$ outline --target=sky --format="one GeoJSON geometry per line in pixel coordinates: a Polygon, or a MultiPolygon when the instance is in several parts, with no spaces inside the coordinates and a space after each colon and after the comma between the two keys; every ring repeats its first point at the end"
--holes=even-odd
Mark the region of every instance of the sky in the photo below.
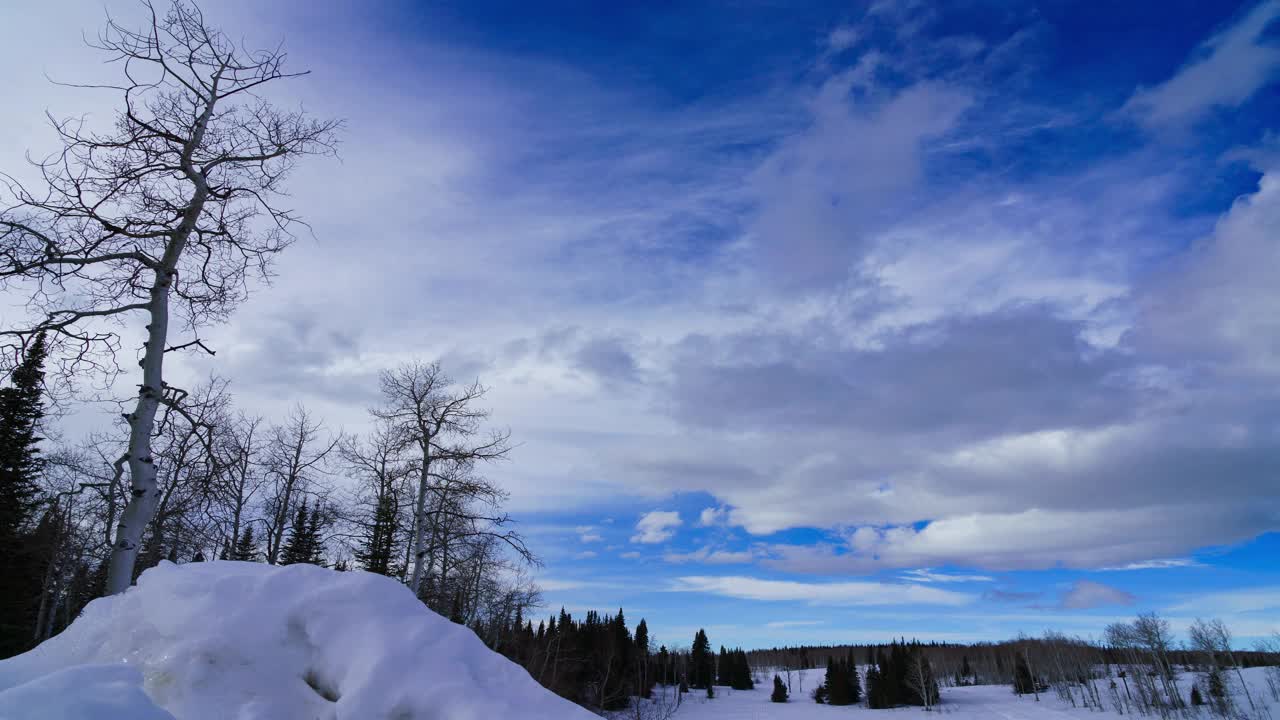
{"type": "MultiPolygon", "coordinates": [[[[509,428],[518,447],[489,473],[512,493],[508,507],[540,556],[547,610],[624,609],[632,621],[644,616],[657,642],[684,646],[700,626],[721,645],[999,639],[1051,629],[1093,637],[1109,622],[1154,609],[1181,631],[1196,616],[1224,618],[1244,645],[1280,628],[1280,57],[1280,0],[1100,4],[985,1],[549,3],[277,2],[205,2],[208,17],[250,45],[287,45],[291,66],[312,71],[271,98],[347,122],[338,159],[310,159],[290,181],[291,204],[314,229],[279,259],[271,286],[259,285],[231,321],[204,334],[218,357],[185,359],[172,368],[178,383],[227,376],[239,406],[275,419],[300,402],[344,432],[365,430],[379,370],[410,359],[438,359],[452,376],[486,383],[495,424],[509,428]]],[[[0,169],[21,175],[24,154],[54,149],[44,113],[109,120],[113,98],[48,83],[111,72],[81,42],[106,16],[137,17],[132,2],[49,0],[0,8],[0,62],[9,100],[0,105],[0,169]]],[[[68,420],[72,433],[106,420],[102,406],[68,420]]]]}

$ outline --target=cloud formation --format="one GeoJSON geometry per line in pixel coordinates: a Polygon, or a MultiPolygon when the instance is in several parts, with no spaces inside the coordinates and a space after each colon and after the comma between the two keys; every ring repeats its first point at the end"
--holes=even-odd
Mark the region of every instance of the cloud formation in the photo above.
{"type": "Polygon", "coordinates": [[[677,511],[652,511],[642,515],[636,524],[636,534],[631,537],[631,542],[635,543],[652,544],[660,543],[669,540],[675,533],[675,529],[682,525],[682,521],[677,511]]]}
{"type": "Polygon", "coordinates": [[[707,593],[737,598],[772,601],[801,601],[813,605],[848,606],[863,606],[909,604],[956,606],[968,604],[975,599],[972,595],[909,584],[892,584],[873,582],[810,583],[739,576],[685,576],[674,579],[671,591],[707,593]]]}
{"type": "Polygon", "coordinates": [[[1129,593],[1097,582],[1086,580],[1077,580],[1062,596],[1059,604],[1060,608],[1070,610],[1081,610],[1113,605],[1132,605],[1137,598],[1129,593]]]}

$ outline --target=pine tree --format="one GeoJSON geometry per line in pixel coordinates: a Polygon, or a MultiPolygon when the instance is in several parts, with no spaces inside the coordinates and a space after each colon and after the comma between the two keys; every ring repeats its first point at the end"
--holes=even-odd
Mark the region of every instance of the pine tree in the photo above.
{"type": "Polygon", "coordinates": [[[11,385],[0,389],[0,659],[11,656],[31,648],[43,585],[44,570],[51,558],[50,547],[35,541],[29,532],[39,509],[39,477],[43,469],[43,461],[39,453],[39,426],[44,414],[42,401],[43,365],[46,354],[45,337],[40,333],[34,340],[9,378],[11,385]]]}
{"type": "Polygon", "coordinates": [[[320,503],[315,504],[308,519],[306,544],[307,556],[305,562],[322,567],[325,566],[325,562],[323,542],[323,528],[324,522],[323,513],[320,503]]]}
{"type": "Polygon", "coordinates": [[[704,630],[700,629],[696,632],[690,653],[690,685],[695,688],[702,687],[708,687],[713,684],[714,670],[709,640],[704,630]]]}
{"type": "Polygon", "coordinates": [[[1018,653],[1015,659],[1014,676],[1013,686],[1015,693],[1020,695],[1034,693],[1038,690],[1028,662],[1024,654],[1018,653]]]}
{"type": "Polygon", "coordinates": [[[639,685],[638,690],[640,697],[646,699],[651,697],[654,677],[651,671],[650,650],[646,620],[642,618],[637,625],[634,637],[634,641],[639,673],[637,680],[639,685]]]}
{"type": "Polygon", "coordinates": [[[785,685],[779,676],[775,674],[773,690],[771,696],[771,701],[777,703],[784,703],[788,701],[788,693],[785,685]]]}
{"type": "Polygon", "coordinates": [[[1196,707],[1203,706],[1205,703],[1199,689],[1199,685],[1193,685],[1191,690],[1190,697],[1191,705],[1196,707]]]}
{"type": "Polygon", "coordinates": [[[21,362],[9,377],[12,386],[0,389],[0,538],[14,538],[29,526],[37,507],[39,491],[38,478],[43,468],[38,445],[41,440],[38,433],[44,410],[42,401],[44,372],[43,366],[46,355],[45,336],[39,333],[27,350],[21,362]]]}
{"type": "Polygon", "coordinates": [[[827,703],[834,706],[844,706],[852,704],[846,667],[843,661],[838,661],[833,658],[829,658],[825,679],[825,683],[827,690],[827,703]]]}
{"type": "Polygon", "coordinates": [[[861,702],[862,696],[861,679],[856,664],[853,660],[853,653],[850,649],[850,657],[848,665],[848,675],[849,689],[851,704],[857,704],[861,702]]]}
{"type": "Polygon", "coordinates": [[[363,544],[355,553],[355,558],[366,571],[389,576],[400,575],[400,568],[395,564],[397,539],[400,532],[398,503],[392,494],[388,493],[380,497],[374,509],[371,522],[365,533],[363,544]]]}
{"type": "Polygon", "coordinates": [[[311,516],[307,513],[307,507],[305,499],[299,506],[289,532],[290,533],[282,552],[279,564],[286,565],[311,562],[314,553],[312,547],[310,527],[311,516]]]}
{"type": "Polygon", "coordinates": [[[236,543],[234,549],[229,555],[229,559],[240,561],[258,561],[258,552],[256,543],[253,532],[253,527],[251,524],[246,526],[241,536],[236,543]]]}

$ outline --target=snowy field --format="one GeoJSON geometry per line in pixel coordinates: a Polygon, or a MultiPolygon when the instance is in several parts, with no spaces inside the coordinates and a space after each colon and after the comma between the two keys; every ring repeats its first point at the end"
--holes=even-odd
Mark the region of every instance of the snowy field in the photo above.
{"type": "MultiPolygon", "coordinates": [[[[702,691],[690,691],[671,720],[837,720],[851,717],[866,720],[937,720],[941,715],[956,720],[992,719],[997,720],[1103,720],[1128,717],[1111,711],[1103,712],[1081,708],[1073,708],[1051,691],[1041,694],[1038,703],[1033,696],[1016,696],[1008,686],[984,686],[941,688],[942,705],[928,712],[920,708],[906,707],[889,710],[871,710],[863,706],[833,706],[816,704],[808,694],[823,680],[825,670],[804,670],[803,697],[798,691],[798,672],[793,672],[792,683],[795,694],[787,704],[771,703],[772,677],[760,678],[754,691],[739,691],[716,687],[717,698],[707,699],[702,691]]],[[[1260,717],[1280,720],[1280,705],[1271,698],[1266,687],[1263,667],[1243,670],[1256,702],[1265,706],[1260,717]]],[[[1206,707],[1196,714],[1206,720],[1215,717],[1206,707]]],[[[1180,685],[1189,692],[1191,676],[1183,676],[1180,685]]],[[[1245,698],[1238,695],[1237,702],[1247,713],[1248,707],[1245,698]]]]}

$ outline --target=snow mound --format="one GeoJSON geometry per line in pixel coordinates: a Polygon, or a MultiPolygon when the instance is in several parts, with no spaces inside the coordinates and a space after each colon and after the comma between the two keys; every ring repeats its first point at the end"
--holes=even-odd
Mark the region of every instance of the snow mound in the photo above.
{"type": "Polygon", "coordinates": [[[67,630],[26,654],[0,662],[0,718],[54,720],[278,720],[296,718],[324,720],[459,720],[595,718],[592,714],[542,688],[523,669],[485,647],[473,632],[432,613],[396,580],[364,572],[337,572],[307,565],[276,567],[258,563],[218,561],[177,566],[167,562],[145,572],[136,587],[121,595],[94,601],[67,630]]]}

